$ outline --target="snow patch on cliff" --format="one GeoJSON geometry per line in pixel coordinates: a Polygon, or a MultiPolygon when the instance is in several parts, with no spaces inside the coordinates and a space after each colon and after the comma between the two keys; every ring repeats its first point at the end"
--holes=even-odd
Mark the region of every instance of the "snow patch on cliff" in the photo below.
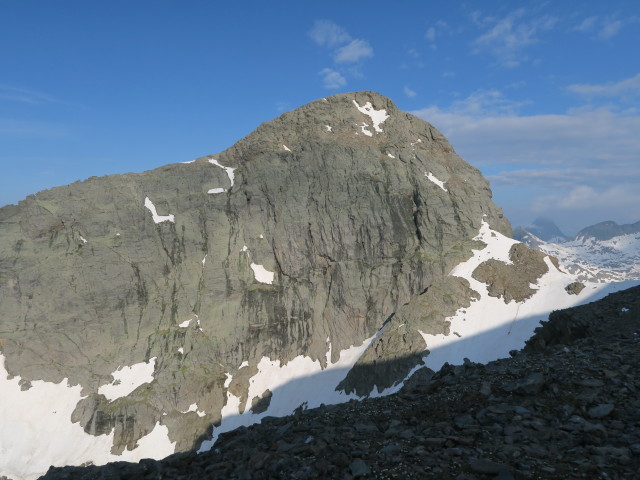
{"type": "Polygon", "coordinates": [[[165,215],[159,215],[154,204],[149,198],[150,197],[145,197],[145,201],[144,205],[152,214],[153,221],[157,224],[163,222],[167,221],[175,223],[175,218],[173,214],[165,215]]]}
{"type": "Polygon", "coordinates": [[[104,395],[110,401],[112,401],[128,395],[141,385],[145,383],[151,383],[154,379],[153,374],[155,367],[156,357],[152,357],[148,363],[143,362],[129,366],[122,367],[111,373],[114,379],[110,384],[103,385],[98,388],[98,393],[104,395]]]}
{"type": "MultiPolygon", "coordinates": [[[[353,102],[357,109],[362,113],[369,116],[373,123],[374,130],[379,133],[384,132],[380,126],[385,120],[389,118],[387,114],[385,109],[375,110],[371,102],[367,102],[362,108],[354,99],[353,102]]],[[[371,132],[364,132],[371,137],[371,132]]]]}
{"type": "Polygon", "coordinates": [[[332,348],[330,343],[326,355],[327,363],[324,369],[319,360],[313,360],[309,357],[300,355],[284,364],[279,360],[273,360],[266,356],[261,359],[257,366],[258,372],[249,379],[248,405],[254,397],[261,397],[267,389],[273,393],[267,410],[259,414],[254,414],[248,407],[240,413],[241,399],[227,390],[227,402],[221,411],[222,421],[220,426],[214,429],[213,438],[202,443],[199,452],[206,451],[212,447],[220,434],[240,427],[260,422],[264,416],[284,416],[292,413],[301,406],[314,409],[322,404],[333,404],[342,403],[358,397],[354,394],[348,395],[341,391],[335,391],[336,387],[344,378],[346,373],[363,353],[376,336],[364,340],[362,344],[341,351],[338,359],[335,363],[331,363],[332,348]]]}
{"type": "Polygon", "coordinates": [[[28,390],[21,390],[19,375],[9,379],[4,356],[0,354],[0,410],[4,413],[0,422],[0,475],[17,480],[34,480],[45,474],[50,466],[79,465],[89,461],[99,465],[115,461],[136,462],[143,458],[162,458],[175,452],[175,443],[169,440],[167,427],[158,423],[150,433],[138,441],[138,447],[133,450],[126,450],[120,455],[113,455],[109,452],[113,444],[113,429],[108,435],[94,436],[86,433],[79,423],[71,423],[71,416],[77,404],[82,398],[80,385],[71,386],[66,378],[57,384],[43,381],[32,381],[28,390]]]}

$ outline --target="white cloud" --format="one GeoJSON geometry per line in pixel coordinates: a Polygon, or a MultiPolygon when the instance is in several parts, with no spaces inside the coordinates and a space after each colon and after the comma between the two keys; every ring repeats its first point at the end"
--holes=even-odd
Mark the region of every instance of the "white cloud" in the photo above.
{"type": "Polygon", "coordinates": [[[309,33],[309,35],[315,43],[321,46],[325,46],[332,48],[345,44],[351,41],[351,36],[346,31],[346,30],[332,22],[327,20],[320,20],[315,22],[314,26],[309,33]]]}
{"type": "Polygon", "coordinates": [[[31,104],[32,105],[40,105],[46,103],[60,103],[60,101],[49,95],[41,92],[34,91],[29,89],[14,87],[6,85],[0,85],[0,100],[31,104]]]}
{"type": "Polygon", "coordinates": [[[425,35],[425,37],[428,41],[433,42],[435,41],[436,37],[436,29],[433,27],[429,27],[426,32],[425,35]]]}
{"type": "Polygon", "coordinates": [[[640,22],[640,18],[636,16],[631,16],[621,19],[615,14],[604,16],[591,16],[583,19],[579,25],[575,26],[572,30],[581,32],[591,34],[596,38],[603,40],[608,40],[619,34],[624,27],[631,24],[640,22]]]}
{"type": "Polygon", "coordinates": [[[308,34],[311,39],[317,44],[329,48],[332,53],[334,68],[325,68],[320,73],[323,77],[325,89],[338,89],[347,85],[346,75],[353,77],[361,77],[360,61],[373,56],[373,49],[367,40],[360,39],[353,39],[345,29],[328,20],[315,21],[314,26],[308,34]]]}
{"type": "Polygon", "coordinates": [[[325,68],[318,74],[323,76],[323,80],[325,88],[332,89],[338,89],[346,86],[347,82],[345,78],[338,72],[329,68],[325,68]]]}
{"type": "Polygon", "coordinates": [[[334,60],[337,63],[355,63],[362,59],[372,57],[373,55],[373,49],[367,41],[359,39],[354,39],[346,45],[339,48],[335,51],[334,60]]]}
{"type": "Polygon", "coordinates": [[[579,84],[571,85],[567,88],[572,92],[591,97],[599,96],[604,97],[621,97],[640,96],[640,73],[630,78],[624,79],[618,82],[601,85],[579,84]]]}
{"type": "Polygon", "coordinates": [[[411,90],[409,87],[405,86],[403,90],[404,94],[408,97],[410,98],[414,98],[417,95],[415,91],[411,90]]]}
{"type": "Polygon", "coordinates": [[[480,91],[445,108],[427,107],[413,113],[431,123],[443,132],[458,153],[468,162],[481,169],[490,180],[496,201],[515,224],[525,224],[540,214],[551,216],[571,230],[577,230],[595,222],[609,219],[629,222],[640,215],[638,207],[640,203],[640,134],[640,115],[630,115],[607,109],[577,109],[558,114],[519,115],[519,102],[512,102],[497,91],[480,91]]]}
{"type": "MultiPolygon", "coordinates": [[[[640,194],[636,184],[632,184],[627,183],[613,185],[609,187],[597,189],[588,185],[578,185],[560,194],[544,196],[537,198],[533,205],[533,210],[539,212],[553,211],[555,209],[570,210],[574,211],[600,209],[604,207],[608,209],[628,209],[633,211],[637,211],[637,207],[640,203],[640,194]]],[[[633,215],[629,215],[628,218],[633,218],[633,215]]]]}
{"type": "MultiPolygon", "coordinates": [[[[597,166],[603,162],[607,162],[630,169],[636,165],[640,150],[640,116],[625,116],[608,110],[578,111],[562,114],[519,116],[513,112],[504,114],[490,107],[485,110],[472,100],[466,108],[441,109],[437,107],[429,107],[413,113],[432,123],[448,137],[456,148],[474,158],[474,164],[481,165],[516,164],[531,165],[597,166]]],[[[510,106],[503,107],[507,113],[510,106]]]]}
{"type": "Polygon", "coordinates": [[[416,49],[412,48],[407,51],[407,53],[408,55],[414,58],[419,58],[420,56],[420,54],[416,49]]]}
{"type": "Polygon", "coordinates": [[[557,22],[557,17],[545,16],[525,20],[526,13],[525,9],[519,9],[510,13],[506,17],[499,19],[488,17],[481,17],[476,11],[472,18],[478,25],[484,26],[491,25],[491,28],[473,41],[474,53],[482,53],[487,52],[496,57],[501,65],[510,68],[518,66],[524,60],[528,58],[521,53],[527,47],[538,42],[538,34],[543,31],[552,29],[557,22]]]}
{"type": "Polygon", "coordinates": [[[623,25],[622,21],[621,21],[610,16],[604,18],[602,24],[602,28],[598,35],[600,38],[607,39],[611,38],[619,33],[623,25]]]}
{"type": "Polygon", "coordinates": [[[579,25],[573,28],[573,30],[585,32],[589,32],[593,31],[596,27],[596,25],[598,18],[597,16],[593,16],[583,19],[582,21],[579,25]]]}
{"type": "Polygon", "coordinates": [[[438,37],[442,37],[444,33],[452,34],[452,29],[446,22],[442,20],[438,20],[434,25],[429,27],[425,33],[425,39],[430,43],[430,47],[435,50],[436,48],[435,42],[438,37]]]}

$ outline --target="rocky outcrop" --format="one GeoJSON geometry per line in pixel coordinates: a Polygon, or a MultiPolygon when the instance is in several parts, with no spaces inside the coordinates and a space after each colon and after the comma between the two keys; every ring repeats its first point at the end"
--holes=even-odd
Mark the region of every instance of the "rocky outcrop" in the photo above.
{"type": "MultiPolygon", "coordinates": [[[[532,250],[520,242],[512,246],[509,252],[510,264],[499,260],[490,259],[478,266],[472,274],[475,279],[488,285],[489,295],[502,298],[506,304],[512,301],[521,302],[531,297],[537,290],[530,285],[535,285],[541,276],[547,272],[549,268],[544,260],[546,255],[538,251],[532,250]]],[[[553,258],[554,266],[558,267],[557,261],[553,258]]]]}
{"type": "MultiPolygon", "coordinates": [[[[436,317],[464,306],[470,292],[463,281],[445,278],[455,265],[470,257],[483,218],[495,230],[509,236],[512,230],[492,200],[487,180],[460,158],[435,127],[399,109],[388,99],[372,92],[358,92],[321,99],[266,123],[226,151],[185,164],[172,164],[149,172],[96,178],[32,195],[17,205],[0,209],[0,314],[3,319],[0,347],[9,374],[19,376],[25,386],[36,380],[82,386],[82,399],[71,418],[94,436],[114,430],[112,453],[134,448],[142,437],[159,425],[166,428],[177,451],[191,449],[218,424],[231,398],[239,399],[238,411],[260,411],[277,397],[277,391],[250,393],[250,380],[264,367],[264,358],[283,367],[300,355],[323,367],[336,363],[344,351],[371,338],[392,314],[429,332],[444,329],[436,317]]],[[[397,330],[381,348],[397,352],[407,339],[397,330]]],[[[362,394],[365,388],[353,374],[343,387],[362,394]]],[[[425,345],[413,337],[407,350],[417,352],[425,345]]],[[[385,384],[394,384],[393,375],[386,375],[385,384]]]]}

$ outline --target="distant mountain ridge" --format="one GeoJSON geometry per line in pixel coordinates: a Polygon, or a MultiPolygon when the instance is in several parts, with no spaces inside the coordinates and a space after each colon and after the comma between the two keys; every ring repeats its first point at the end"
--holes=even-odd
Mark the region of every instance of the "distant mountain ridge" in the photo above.
{"type": "Polygon", "coordinates": [[[640,231],[640,221],[630,224],[624,224],[620,225],[613,221],[604,221],[582,229],[575,237],[576,240],[592,238],[599,240],[606,241],[618,236],[639,233],[640,231]]]}
{"type": "MultiPolygon", "coordinates": [[[[548,242],[555,242],[567,240],[569,237],[563,233],[552,219],[544,217],[539,217],[533,221],[531,225],[524,227],[518,227],[521,229],[536,236],[538,238],[548,242]]],[[[514,238],[518,239],[515,235],[514,231],[514,238]]]]}

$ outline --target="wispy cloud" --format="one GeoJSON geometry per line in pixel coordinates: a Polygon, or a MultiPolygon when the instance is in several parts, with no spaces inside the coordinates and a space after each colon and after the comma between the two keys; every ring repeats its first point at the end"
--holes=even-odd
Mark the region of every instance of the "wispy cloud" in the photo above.
{"type": "Polygon", "coordinates": [[[436,42],[437,38],[443,36],[443,34],[452,32],[452,28],[446,22],[442,20],[438,20],[436,23],[428,28],[425,33],[424,36],[427,41],[432,49],[436,50],[436,42]]]}
{"type": "Polygon", "coordinates": [[[347,82],[344,76],[343,76],[338,72],[329,68],[325,68],[318,74],[323,77],[323,81],[325,88],[330,89],[338,89],[343,87],[347,85],[347,82]]]}
{"type": "Polygon", "coordinates": [[[640,202],[640,193],[634,184],[625,183],[613,185],[605,188],[595,188],[589,185],[577,185],[561,194],[547,195],[537,198],[531,207],[534,212],[545,212],[561,210],[574,211],[590,211],[604,208],[610,211],[614,209],[629,211],[631,212],[625,217],[631,220],[638,217],[638,213],[634,217],[633,211],[637,211],[637,206],[640,202]]]}
{"type": "Polygon", "coordinates": [[[308,34],[317,45],[333,48],[349,43],[352,39],[345,29],[328,20],[318,20],[308,34]]]}
{"type": "Polygon", "coordinates": [[[527,13],[525,9],[521,8],[510,13],[503,18],[486,17],[477,12],[472,15],[472,20],[482,28],[490,27],[472,43],[474,53],[488,53],[494,56],[502,66],[509,68],[517,67],[522,62],[529,59],[521,52],[527,47],[539,42],[539,34],[554,27],[559,19],[548,15],[527,19],[527,13]]]}
{"type": "Polygon", "coordinates": [[[338,48],[335,53],[334,60],[337,63],[355,63],[365,58],[369,58],[373,56],[373,49],[367,41],[359,39],[351,40],[347,45],[338,48]]]}
{"type": "Polygon", "coordinates": [[[19,138],[58,138],[70,136],[70,130],[66,127],[45,122],[19,120],[7,118],[0,118],[0,136],[19,138]]]}
{"type": "Polygon", "coordinates": [[[0,84],[0,101],[6,101],[24,103],[32,105],[40,105],[50,103],[60,103],[60,101],[52,96],[44,93],[24,88],[15,87],[0,84]]]}
{"type": "Polygon", "coordinates": [[[416,97],[417,93],[409,88],[410,87],[406,86],[402,89],[404,93],[407,97],[412,98],[416,97]]]}
{"type": "Polygon", "coordinates": [[[608,40],[619,34],[624,27],[636,23],[634,24],[640,23],[640,18],[636,16],[632,16],[624,18],[620,18],[619,14],[610,14],[612,15],[600,16],[590,16],[583,19],[579,24],[572,28],[572,30],[590,34],[595,38],[603,40],[608,40]]]}
{"type": "Polygon", "coordinates": [[[627,98],[640,96],[640,73],[632,77],[616,82],[598,85],[596,84],[576,84],[566,87],[572,92],[589,97],[614,97],[627,98]]]}
{"type": "Polygon", "coordinates": [[[360,64],[363,60],[373,57],[375,51],[367,40],[354,38],[342,27],[328,20],[320,20],[315,22],[313,28],[308,32],[308,36],[319,46],[330,49],[334,65],[332,69],[328,67],[321,71],[325,88],[332,89],[339,89],[347,85],[346,75],[361,76],[360,64]]]}
{"type": "Polygon", "coordinates": [[[436,36],[436,31],[435,27],[429,27],[425,33],[425,38],[430,42],[435,42],[436,36]]]}

